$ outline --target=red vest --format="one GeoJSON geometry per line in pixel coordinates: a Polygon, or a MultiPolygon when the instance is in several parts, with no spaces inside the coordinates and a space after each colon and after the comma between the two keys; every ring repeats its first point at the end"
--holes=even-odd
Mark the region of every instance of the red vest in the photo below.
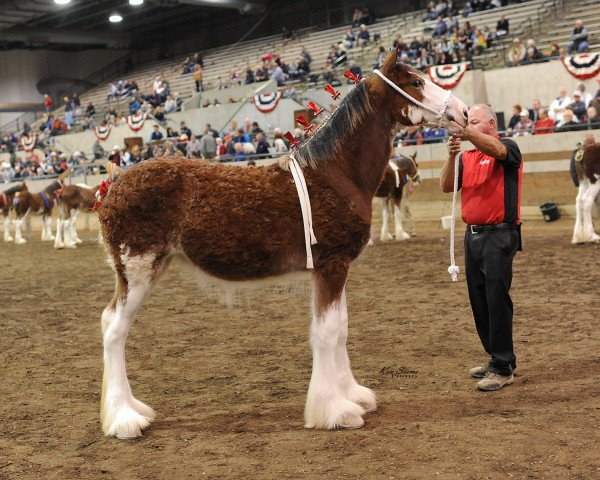
{"type": "Polygon", "coordinates": [[[501,139],[502,143],[507,147],[508,157],[506,161],[501,161],[487,155],[475,149],[464,152],[461,159],[461,173],[460,178],[461,190],[462,218],[465,223],[473,225],[479,225],[505,223],[520,223],[520,196],[523,164],[517,144],[513,140],[501,139]]]}

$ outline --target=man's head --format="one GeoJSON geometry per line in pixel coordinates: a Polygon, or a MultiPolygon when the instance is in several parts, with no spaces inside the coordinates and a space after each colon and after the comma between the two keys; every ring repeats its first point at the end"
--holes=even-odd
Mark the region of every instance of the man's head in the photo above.
{"type": "Polygon", "coordinates": [[[587,115],[589,120],[594,119],[596,118],[598,114],[597,109],[593,106],[589,106],[587,109],[587,115]]]}
{"type": "Polygon", "coordinates": [[[240,153],[244,151],[242,143],[238,142],[236,144],[235,142],[234,148],[237,153],[240,153]]]}
{"type": "Polygon", "coordinates": [[[256,141],[260,143],[261,142],[264,140],[264,135],[261,133],[260,133],[256,135],[256,141]]]}
{"type": "Polygon", "coordinates": [[[539,108],[538,110],[539,118],[543,120],[544,120],[547,118],[548,118],[547,110],[544,108],[539,108]]]}
{"type": "Polygon", "coordinates": [[[577,19],[575,23],[577,29],[578,28],[582,28],[583,26],[583,21],[581,19],[577,19]]]}
{"type": "Polygon", "coordinates": [[[532,109],[535,111],[539,111],[541,107],[541,104],[539,100],[538,99],[534,99],[532,103],[532,109]]]}
{"type": "Polygon", "coordinates": [[[581,101],[581,97],[582,95],[580,91],[579,90],[575,90],[573,93],[573,98],[574,102],[579,102],[581,101]]]}
{"type": "Polygon", "coordinates": [[[567,93],[567,91],[566,87],[562,86],[559,89],[559,97],[566,97],[567,93]]]}
{"type": "Polygon", "coordinates": [[[497,132],[497,118],[492,108],[484,104],[476,104],[469,109],[468,116],[468,127],[471,129],[483,134],[496,136],[497,132]]]}

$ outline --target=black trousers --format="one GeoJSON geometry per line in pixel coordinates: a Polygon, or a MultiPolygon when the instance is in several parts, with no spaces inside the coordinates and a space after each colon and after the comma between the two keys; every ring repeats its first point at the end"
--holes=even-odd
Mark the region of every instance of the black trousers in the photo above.
{"type": "Polygon", "coordinates": [[[519,247],[519,232],[515,230],[492,230],[474,233],[467,227],[464,244],[465,250],[465,267],[469,296],[477,331],[484,349],[490,356],[489,370],[501,375],[509,375],[512,368],[516,368],[516,359],[513,348],[512,324],[513,320],[513,305],[509,292],[512,281],[512,267],[513,259],[519,247]]]}

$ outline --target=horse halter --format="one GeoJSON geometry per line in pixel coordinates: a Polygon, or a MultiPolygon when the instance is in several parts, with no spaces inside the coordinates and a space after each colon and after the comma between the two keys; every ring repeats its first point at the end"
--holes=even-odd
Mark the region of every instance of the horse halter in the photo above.
{"type": "Polygon", "coordinates": [[[450,104],[450,100],[452,95],[449,90],[448,95],[443,102],[440,110],[438,111],[420,102],[411,96],[386,77],[379,69],[374,69],[373,72],[381,78],[386,83],[412,103],[423,110],[427,111],[435,115],[435,117],[438,123],[438,128],[441,128],[442,120],[450,104]]]}

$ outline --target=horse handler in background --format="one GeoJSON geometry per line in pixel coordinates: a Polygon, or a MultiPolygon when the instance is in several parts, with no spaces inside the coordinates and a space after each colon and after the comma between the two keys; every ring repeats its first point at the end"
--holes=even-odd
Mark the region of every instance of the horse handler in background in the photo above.
{"type": "Polygon", "coordinates": [[[487,365],[471,368],[468,373],[473,377],[482,379],[477,383],[477,388],[484,391],[494,391],[513,383],[516,370],[516,358],[513,347],[513,305],[509,292],[512,280],[512,263],[516,252],[521,249],[520,220],[520,194],[522,178],[522,157],[518,145],[513,140],[499,137],[496,116],[489,106],[480,104],[472,107],[468,114],[468,124],[460,134],[450,137],[448,145],[449,156],[442,170],[440,184],[444,193],[453,192],[453,187],[456,155],[460,152],[461,140],[469,140],[476,148],[463,152],[459,157],[459,171],[458,188],[462,190],[461,199],[462,217],[467,226],[464,243],[466,276],[469,296],[477,331],[484,349],[490,357],[487,365]]]}

